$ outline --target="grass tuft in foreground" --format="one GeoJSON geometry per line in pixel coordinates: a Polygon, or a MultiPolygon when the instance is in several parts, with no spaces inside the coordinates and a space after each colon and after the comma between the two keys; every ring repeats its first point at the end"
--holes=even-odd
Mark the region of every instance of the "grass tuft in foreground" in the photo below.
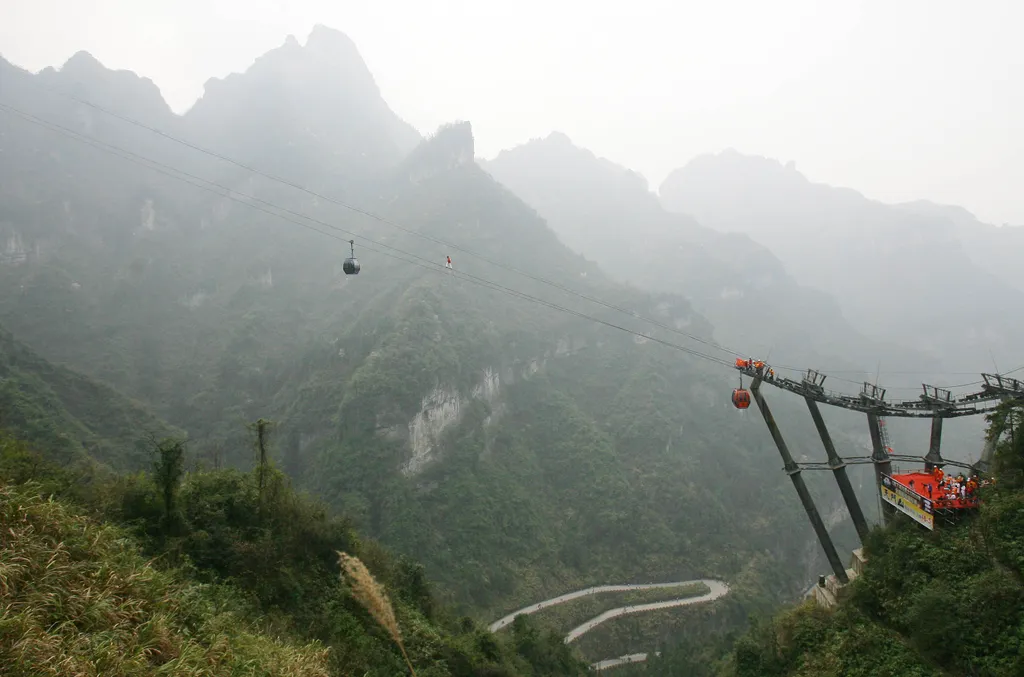
{"type": "Polygon", "coordinates": [[[119,528],[99,525],[72,512],[65,504],[40,497],[38,488],[0,486],[0,664],[6,677],[74,675],[113,677],[163,675],[327,677],[327,649],[316,643],[299,646],[263,635],[238,612],[231,599],[212,587],[181,583],[172,573],[157,570],[139,556],[134,545],[119,528]]]}

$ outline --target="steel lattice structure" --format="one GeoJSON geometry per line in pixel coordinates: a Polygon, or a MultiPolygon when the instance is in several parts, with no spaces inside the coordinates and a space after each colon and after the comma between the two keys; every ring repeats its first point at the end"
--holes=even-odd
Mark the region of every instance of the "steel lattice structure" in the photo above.
{"type": "MultiPolygon", "coordinates": [[[[736,370],[752,379],[750,390],[783,460],[785,472],[789,475],[833,571],[840,584],[848,583],[848,577],[829,534],[801,475],[802,470],[832,470],[861,542],[870,530],[846,471],[847,464],[874,464],[877,488],[881,489],[883,476],[891,475],[892,460],[924,463],[926,471],[949,465],[985,473],[997,440],[988,440],[980,460],[973,465],[943,459],[940,450],[943,419],[984,414],[995,410],[1006,400],[1024,401],[1024,381],[996,374],[982,373],[979,390],[955,398],[948,389],[922,384],[923,394],[916,400],[886,402],[885,389],[865,381],[860,395],[849,396],[824,389],[825,375],[810,368],[800,381],[777,376],[767,364],[750,360],[736,360],[736,370]],[[829,460],[823,463],[797,463],[793,459],[761,391],[762,384],[769,384],[804,398],[829,460]],[[873,449],[871,456],[841,458],[837,452],[817,404],[825,404],[866,414],[873,449]],[[931,418],[931,434],[928,453],[923,456],[893,454],[887,443],[884,423],[885,417],[931,418]]],[[[883,502],[883,519],[887,524],[894,513],[892,505],[883,502]]]]}

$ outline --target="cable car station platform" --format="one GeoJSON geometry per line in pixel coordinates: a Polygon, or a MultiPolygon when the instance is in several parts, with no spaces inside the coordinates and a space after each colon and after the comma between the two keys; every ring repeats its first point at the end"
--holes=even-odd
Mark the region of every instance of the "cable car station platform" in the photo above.
{"type": "Polygon", "coordinates": [[[978,476],[987,473],[998,439],[988,439],[978,461],[969,463],[943,458],[940,450],[944,419],[984,414],[994,411],[1007,401],[1024,401],[1024,381],[997,374],[981,373],[980,390],[955,397],[948,389],[922,384],[923,393],[917,400],[887,401],[885,388],[866,382],[858,395],[845,395],[824,389],[825,375],[810,368],[800,381],[779,376],[765,361],[737,357],[734,368],[741,374],[740,387],[733,391],[732,404],[741,411],[755,402],[781,457],[784,471],[790,478],[833,572],[831,576],[820,579],[815,594],[823,604],[833,604],[840,588],[846,585],[864,561],[858,550],[852,569],[845,568],[802,476],[804,470],[832,471],[861,543],[866,539],[870,529],[847,472],[848,465],[863,463],[873,465],[877,489],[882,500],[882,519],[887,525],[897,512],[903,513],[929,529],[934,529],[936,514],[953,523],[962,513],[977,507],[978,476]],[[827,457],[827,462],[795,462],[762,391],[764,383],[799,396],[805,401],[827,457]],[[820,412],[819,403],[858,412],[866,415],[872,450],[871,456],[840,456],[820,412]],[[931,433],[926,454],[894,454],[888,438],[885,417],[931,418],[931,433]],[[957,482],[944,483],[942,467],[962,468],[970,478],[959,483],[970,490],[961,493],[957,482]],[[925,465],[922,471],[894,472],[893,461],[925,465]],[[742,376],[752,379],[749,390],[743,387],[742,376]]]}

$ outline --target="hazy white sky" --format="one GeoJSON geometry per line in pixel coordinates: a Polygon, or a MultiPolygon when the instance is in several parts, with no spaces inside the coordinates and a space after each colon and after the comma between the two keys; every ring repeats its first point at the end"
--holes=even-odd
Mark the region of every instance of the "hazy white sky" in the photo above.
{"type": "Polygon", "coordinates": [[[182,113],[197,99],[207,78],[241,70],[293,33],[302,43],[315,23],[345,31],[356,43],[395,112],[426,133],[447,120],[472,121],[479,154],[490,158],[500,150],[559,129],[580,145],[645,174],[655,189],[668,172],[698,154],[728,148],[790,161],[813,180],[852,187],[885,202],[925,198],[964,206],[989,222],[1024,224],[1024,50],[1020,45],[1024,8],[1021,0],[699,0],[505,0],[362,0],[0,0],[0,54],[29,70],[61,64],[77,50],[87,50],[109,67],[130,69],[155,81],[173,108],[182,113]]]}

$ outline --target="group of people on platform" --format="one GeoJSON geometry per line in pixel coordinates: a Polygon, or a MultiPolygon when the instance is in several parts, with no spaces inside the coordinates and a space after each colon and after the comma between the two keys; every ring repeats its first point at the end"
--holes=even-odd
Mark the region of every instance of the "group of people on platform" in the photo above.
{"type": "MultiPolygon", "coordinates": [[[[924,488],[928,497],[936,503],[936,507],[942,507],[942,503],[949,507],[964,507],[955,505],[949,506],[950,502],[973,504],[978,500],[977,492],[980,487],[990,485],[990,480],[982,480],[975,474],[968,477],[961,473],[955,476],[947,476],[941,468],[936,466],[932,471],[933,483],[926,484],[924,488]]],[[[915,490],[911,480],[910,488],[915,490]]]]}
{"type": "Polygon", "coordinates": [[[775,376],[774,370],[763,361],[750,358],[745,360],[741,358],[736,358],[735,363],[737,367],[741,368],[752,369],[756,372],[758,376],[767,380],[772,380],[775,376]]]}
{"type": "Polygon", "coordinates": [[[956,476],[946,476],[943,470],[936,466],[933,471],[933,476],[935,479],[935,484],[939,489],[941,498],[948,500],[954,500],[959,499],[964,501],[975,497],[979,485],[979,481],[976,475],[966,478],[962,472],[956,476]]]}

